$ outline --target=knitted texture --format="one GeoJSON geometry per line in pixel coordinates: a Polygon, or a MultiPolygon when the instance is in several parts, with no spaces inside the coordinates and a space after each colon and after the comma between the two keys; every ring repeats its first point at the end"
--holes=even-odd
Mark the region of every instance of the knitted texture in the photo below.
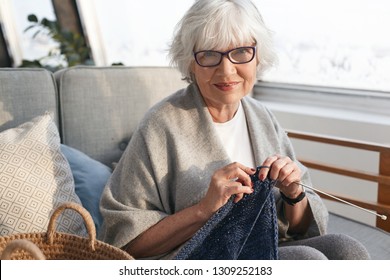
{"type": "Polygon", "coordinates": [[[211,217],[207,223],[180,249],[174,259],[182,260],[187,259],[224,259],[228,260],[245,259],[278,259],[278,228],[275,203],[272,188],[276,182],[267,178],[262,182],[258,178],[258,173],[261,167],[258,167],[255,175],[251,176],[252,181],[254,184],[254,191],[251,195],[246,195],[237,203],[233,202],[234,196],[211,217]]]}

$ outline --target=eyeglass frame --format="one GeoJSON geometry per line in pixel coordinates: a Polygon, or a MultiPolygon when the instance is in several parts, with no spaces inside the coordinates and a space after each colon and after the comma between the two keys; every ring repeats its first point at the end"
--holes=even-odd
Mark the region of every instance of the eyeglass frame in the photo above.
{"type": "Polygon", "coordinates": [[[214,50],[203,50],[195,52],[194,53],[194,57],[197,64],[202,67],[213,67],[217,66],[221,63],[224,56],[226,56],[231,63],[236,64],[244,64],[248,63],[252,61],[256,55],[256,46],[242,46],[244,47],[240,47],[234,48],[225,52],[222,52],[214,50]],[[200,64],[197,58],[197,54],[201,53],[204,52],[213,52],[221,54],[221,56],[219,62],[216,64],[205,66],[200,64]],[[231,52],[239,49],[243,49],[244,48],[249,48],[253,50],[253,54],[252,58],[248,61],[244,62],[238,62],[232,61],[232,60],[229,55],[231,52]]]}

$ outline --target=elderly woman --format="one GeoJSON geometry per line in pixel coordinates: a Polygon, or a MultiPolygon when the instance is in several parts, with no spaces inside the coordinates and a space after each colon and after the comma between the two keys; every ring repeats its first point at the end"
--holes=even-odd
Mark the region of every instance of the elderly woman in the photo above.
{"type": "Polygon", "coordinates": [[[188,11],[178,25],[170,50],[172,61],[190,84],[159,103],[149,111],[139,125],[105,189],[101,203],[101,211],[105,221],[99,236],[104,241],[123,248],[136,258],[173,258],[180,247],[184,244],[233,196],[236,204],[246,195],[253,192],[251,177],[255,172],[255,167],[260,164],[270,168],[262,168],[257,176],[261,182],[267,178],[277,181],[277,188],[273,188],[277,213],[280,246],[279,259],[317,259],[368,258],[367,252],[360,244],[345,236],[326,235],[327,212],[320,198],[310,190],[304,190],[297,182],[310,183],[307,169],[297,161],[289,139],[272,114],[258,101],[249,96],[259,75],[274,63],[270,32],[265,26],[257,8],[248,0],[197,0],[188,11]]]}

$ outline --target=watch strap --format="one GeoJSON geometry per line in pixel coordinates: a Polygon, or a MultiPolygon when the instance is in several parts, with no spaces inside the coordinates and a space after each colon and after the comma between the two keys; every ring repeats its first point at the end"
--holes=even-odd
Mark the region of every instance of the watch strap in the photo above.
{"type": "Polygon", "coordinates": [[[293,199],[288,197],[282,192],[280,192],[281,198],[288,204],[293,206],[297,203],[303,200],[306,195],[305,191],[303,190],[297,197],[293,199]]]}

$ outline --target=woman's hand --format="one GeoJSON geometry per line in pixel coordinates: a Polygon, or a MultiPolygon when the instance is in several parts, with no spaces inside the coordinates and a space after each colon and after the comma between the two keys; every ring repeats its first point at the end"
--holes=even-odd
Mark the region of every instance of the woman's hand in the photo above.
{"type": "Polygon", "coordinates": [[[142,233],[123,248],[136,258],[142,258],[152,256],[156,256],[170,251],[182,244],[193,236],[219,208],[226,204],[229,199],[232,195],[236,194],[235,201],[239,201],[245,194],[249,194],[253,192],[251,179],[249,175],[255,174],[256,170],[242,165],[238,163],[232,163],[216,171],[213,175],[210,182],[208,190],[205,196],[199,203],[179,211],[166,217],[142,233]]]}
{"type": "Polygon", "coordinates": [[[268,175],[271,180],[277,180],[279,189],[289,198],[295,198],[302,192],[302,188],[298,184],[294,184],[294,182],[300,182],[302,173],[300,169],[297,164],[288,157],[283,156],[279,155],[269,156],[263,163],[262,166],[268,166],[271,168],[262,168],[259,173],[259,178],[262,182],[268,175]]]}
{"type": "Polygon", "coordinates": [[[250,168],[238,163],[232,163],[216,171],[212,176],[206,196],[198,203],[200,211],[207,219],[213,215],[217,210],[227,203],[229,199],[232,195],[236,195],[234,202],[238,202],[243,198],[244,194],[249,194],[253,192],[252,183],[250,176],[254,174],[256,170],[252,168],[250,168]]]}

